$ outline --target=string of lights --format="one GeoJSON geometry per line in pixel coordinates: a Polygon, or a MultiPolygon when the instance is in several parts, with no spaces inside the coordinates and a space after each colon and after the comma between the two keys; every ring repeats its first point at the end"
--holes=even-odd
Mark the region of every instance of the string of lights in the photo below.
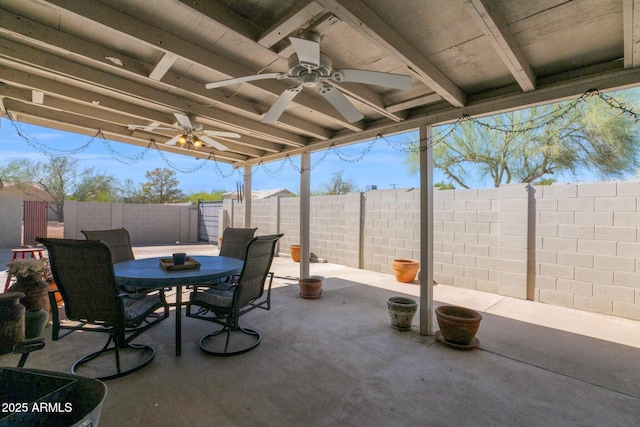
{"type": "MultiPolygon", "coordinates": [[[[612,95],[605,94],[596,89],[590,89],[579,97],[571,101],[564,102],[541,114],[516,123],[508,123],[490,122],[464,114],[449,125],[439,126],[437,131],[432,136],[425,139],[417,139],[408,138],[404,141],[382,135],[378,135],[374,138],[361,150],[355,153],[348,153],[332,144],[309,168],[313,170],[326,160],[329,153],[334,153],[339,160],[348,163],[355,163],[363,161],[380,139],[388,146],[399,152],[408,153],[414,153],[430,149],[457,131],[463,122],[470,122],[477,126],[505,133],[523,133],[536,131],[552,124],[564,117],[590,98],[598,98],[607,104],[610,108],[618,110],[636,123],[640,122],[640,115],[625,103],[615,99],[612,95]],[[421,147],[422,141],[427,143],[421,147]]],[[[146,156],[151,148],[155,149],[166,164],[171,168],[179,172],[188,174],[196,172],[205,166],[208,162],[204,161],[192,168],[185,168],[173,163],[152,139],[148,147],[139,153],[128,156],[118,152],[106,139],[100,130],[84,144],[78,147],[69,149],[61,149],[47,146],[37,141],[22,128],[7,111],[7,117],[19,136],[30,146],[43,154],[51,156],[72,156],[84,151],[97,139],[101,139],[105,148],[112,158],[127,165],[138,163],[146,156]]],[[[272,178],[277,178],[284,170],[287,165],[301,174],[303,169],[293,161],[288,154],[275,169],[268,168],[266,164],[261,162],[253,168],[252,174],[260,170],[272,178]]],[[[243,175],[236,167],[229,173],[224,173],[221,169],[215,155],[211,154],[207,160],[213,160],[216,173],[222,178],[227,179],[236,174],[243,175]]]]}

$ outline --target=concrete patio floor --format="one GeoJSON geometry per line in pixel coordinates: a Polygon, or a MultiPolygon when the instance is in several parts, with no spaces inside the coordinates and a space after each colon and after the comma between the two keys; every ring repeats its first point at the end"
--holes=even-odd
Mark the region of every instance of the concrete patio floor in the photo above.
{"type": "MultiPolygon", "coordinates": [[[[433,287],[436,305],[445,303],[465,306],[482,312],[483,318],[478,335],[481,347],[472,351],[454,350],[418,333],[418,315],[412,331],[402,332],[390,328],[385,299],[393,295],[419,296],[418,284],[399,284],[392,276],[330,264],[311,264],[311,274],[326,277],[321,299],[307,300],[299,298],[296,280],[300,267],[287,257],[276,257],[272,269],[276,273],[271,311],[255,310],[242,318],[242,324],[262,332],[262,344],[247,354],[225,358],[207,356],[198,349],[197,340],[215,327],[210,323],[183,317],[182,357],[174,356],[174,314],[136,340],[157,347],[154,362],[135,374],[107,382],[108,391],[100,420],[100,426],[174,426],[197,425],[234,426],[505,426],[640,426],[640,322],[440,285],[433,287]]],[[[100,334],[77,333],[52,343],[50,328],[46,328],[47,347],[31,355],[25,367],[66,372],[75,360],[104,344],[100,334]]],[[[135,247],[136,258],[164,255],[177,251],[173,246],[135,247]]],[[[179,246],[190,255],[217,254],[217,247],[209,245],[179,246]]],[[[18,356],[0,355],[0,366],[16,366],[18,356]]]]}

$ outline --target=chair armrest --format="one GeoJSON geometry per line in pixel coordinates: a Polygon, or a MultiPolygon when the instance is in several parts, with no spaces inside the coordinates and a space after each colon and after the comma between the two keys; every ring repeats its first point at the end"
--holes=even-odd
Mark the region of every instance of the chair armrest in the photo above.
{"type": "Polygon", "coordinates": [[[39,350],[45,347],[44,338],[40,337],[21,341],[15,343],[13,351],[14,354],[20,354],[29,353],[33,351],[39,350]]]}

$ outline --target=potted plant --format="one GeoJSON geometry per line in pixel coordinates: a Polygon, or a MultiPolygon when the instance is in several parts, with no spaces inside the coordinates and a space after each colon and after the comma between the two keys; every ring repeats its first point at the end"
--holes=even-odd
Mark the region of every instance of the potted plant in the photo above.
{"type": "Polygon", "coordinates": [[[411,283],[414,281],[418,271],[419,266],[419,262],[414,260],[404,259],[394,259],[392,265],[393,271],[397,281],[405,283],[411,283]]]}
{"type": "Polygon", "coordinates": [[[320,298],[322,293],[322,286],[323,282],[321,278],[317,277],[312,277],[308,278],[299,280],[300,297],[307,299],[313,299],[320,298]]]}
{"type": "Polygon", "coordinates": [[[48,296],[49,284],[42,279],[48,267],[48,260],[45,258],[28,258],[24,259],[16,259],[7,264],[8,270],[7,275],[16,277],[16,282],[6,292],[23,292],[26,296],[21,299],[21,303],[25,306],[26,310],[37,310],[42,309],[49,313],[51,309],[48,296]]]}
{"type": "Polygon", "coordinates": [[[411,298],[399,296],[392,296],[387,301],[388,314],[390,315],[391,326],[395,329],[404,331],[411,330],[413,318],[418,308],[418,303],[411,298]]]}
{"type": "Polygon", "coordinates": [[[479,341],[475,336],[478,330],[482,316],[477,311],[463,307],[451,305],[444,305],[436,308],[436,317],[440,330],[436,332],[436,339],[441,342],[452,347],[460,349],[473,349],[479,345],[479,341]]]}
{"type": "Polygon", "coordinates": [[[300,245],[290,245],[290,255],[293,261],[295,262],[299,262],[300,260],[300,245]]]}

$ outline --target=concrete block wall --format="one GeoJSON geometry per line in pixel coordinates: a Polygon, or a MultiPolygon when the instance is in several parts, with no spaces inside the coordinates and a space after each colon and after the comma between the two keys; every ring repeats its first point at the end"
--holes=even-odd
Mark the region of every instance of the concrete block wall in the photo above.
{"type": "MultiPolygon", "coordinates": [[[[0,248],[19,248],[22,243],[22,219],[23,199],[21,198],[8,197],[4,198],[0,198],[0,248]]],[[[3,265],[1,269],[5,269],[3,265]]]]}
{"type": "Polygon", "coordinates": [[[542,302],[595,312],[636,319],[640,318],[640,184],[631,182],[574,184],[536,187],[536,219],[535,226],[536,252],[535,300],[542,302]]]}
{"type": "Polygon", "coordinates": [[[521,298],[527,298],[529,241],[528,237],[528,221],[529,209],[527,185],[517,184],[498,188],[438,191],[434,191],[434,279],[437,283],[521,298]]]}
{"type": "Polygon", "coordinates": [[[393,274],[392,263],[393,259],[408,259],[419,260],[420,254],[420,193],[419,189],[400,189],[398,190],[388,190],[372,191],[364,193],[364,230],[363,247],[364,269],[393,274]]]}
{"type": "Polygon", "coordinates": [[[360,249],[361,197],[361,193],[351,193],[343,196],[315,196],[311,198],[310,239],[310,246],[312,255],[332,263],[337,263],[356,268],[360,268],[360,249]]]}
{"type": "Polygon", "coordinates": [[[83,239],[82,229],[110,229],[124,227],[129,231],[133,245],[146,245],[176,243],[196,243],[198,239],[198,208],[194,205],[163,205],[108,203],[94,203],[88,202],[66,201],[64,207],[65,215],[64,238],[83,239]]]}

